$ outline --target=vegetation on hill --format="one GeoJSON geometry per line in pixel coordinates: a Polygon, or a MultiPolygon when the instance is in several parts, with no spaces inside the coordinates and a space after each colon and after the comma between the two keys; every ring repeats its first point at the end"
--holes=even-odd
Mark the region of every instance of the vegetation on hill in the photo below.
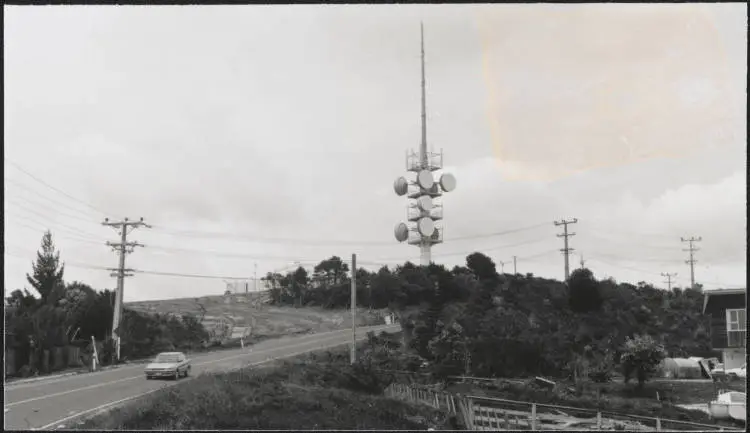
{"type": "MultiPolygon", "coordinates": [[[[575,269],[567,283],[525,275],[499,274],[492,260],[480,252],[466,257],[466,266],[456,266],[451,270],[437,264],[421,267],[408,262],[391,269],[384,267],[376,272],[357,269],[357,299],[359,307],[376,309],[387,308],[400,314],[408,349],[431,363],[434,376],[471,375],[488,377],[544,375],[554,377],[588,377],[601,381],[609,380],[615,367],[627,367],[642,384],[653,371],[653,364],[664,356],[711,356],[707,319],[701,315],[702,295],[700,289],[663,291],[643,282],[636,284],[618,283],[611,279],[597,280],[590,269],[575,269]],[[651,346],[628,358],[626,342],[637,335],[651,346]]],[[[15,338],[15,345],[28,355],[32,370],[39,367],[39,355],[44,350],[71,343],[76,338],[106,340],[110,334],[113,294],[109,291],[97,292],[83,283],[63,283],[64,269],[47,231],[29,281],[40,296],[35,298],[26,290],[15,290],[7,300],[6,328],[15,338]]],[[[269,274],[265,277],[271,282],[270,298],[273,305],[316,306],[329,309],[347,308],[350,301],[349,269],[346,263],[334,256],[319,263],[311,276],[302,267],[286,274],[269,274]]],[[[139,357],[170,349],[189,349],[201,346],[209,336],[193,315],[152,315],[126,309],[120,331],[123,357],[139,357]]],[[[105,363],[110,350],[104,350],[105,363]]]]}
{"type": "MultiPolygon", "coordinates": [[[[52,371],[55,365],[65,367],[69,364],[69,351],[56,351],[53,349],[72,345],[82,347],[87,364],[92,352],[91,343],[92,336],[101,345],[98,351],[101,364],[113,363],[113,345],[110,339],[115,295],[114,291],[106,290],[98,292],[86,284],[76,281],[69,283],[64,282],[64,268],[54,244],[50,231],[43,235],[41,248],[32,267],[32,274],[27,276],[27,280],[39,296],[35,296],[26,289],[13,291],[5,300],[5,327],[8,338],[5,345],[13,349],[18,374],[25,376],[52,371]],[[51,359],[56,353],[64,359],[51,359]]],[[[185,349],[197,346],[207,338],[207,333],[193,315],[186,315],[180,318],[166,315],[148,315],[125,309],[120,327],[122,357],[126,359],[153,355],[159,351],[176,348],[185,349]]]]}
{"type": "MultiPolygon", "coordinates": [[[[700,314],[703,296],[700,288],[665,291],[643,282],[637,284],[617,283],[613,279],[597,280],[590,269],[576,269],[567,282],[520,275],[498,274],[494,262],[480,252],[468,255],[466,266],[449,270],[438,264],[422,267],[407,262],[391,271],[387,266],[374,273],[361,269],[357,271],[357,305],[401,311],[408,307],[418,307],[416,314],[401,316],[409,348],[433,365],[432,370],[437,376],[458,375],[473,375],[485,377],[522,377],[536,375],[589,378],[603,382],[609,380],[618,367],[629,380],[632,372],[641,386],[664,356],[712,356],[706,318],[700,314]]],[[[286,274],[270,274],[265,277],[272,282],[271,298],[274,304],[316,305],[331,308],[348,306],[350,285],[347,264],[335,256],[318,264],[311,277],[302,267],[286,274]]]]}

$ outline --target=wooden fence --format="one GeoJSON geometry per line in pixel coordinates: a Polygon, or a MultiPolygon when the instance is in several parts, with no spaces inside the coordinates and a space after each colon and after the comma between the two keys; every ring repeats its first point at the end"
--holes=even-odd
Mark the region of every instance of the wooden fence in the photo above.
{"type": "Polygon", "coordinates": [[[658,431],[746,431],[741,428],[732,428],[659,418],[638,416],[564,406],[533,403],[477,396],[465,396],[436,390],[423,386],[394,383],[386,389],[385,394],[390,397],[429,406],[460,417],[468,430],[595,430],[658,431]]]}

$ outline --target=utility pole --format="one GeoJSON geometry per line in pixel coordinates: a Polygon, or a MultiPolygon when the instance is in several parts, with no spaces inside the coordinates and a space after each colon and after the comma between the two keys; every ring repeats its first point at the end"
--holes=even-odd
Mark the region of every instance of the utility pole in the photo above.
{"type": "Polygon", "coordinates": [[[517,257],[515,256],[513,256],[513,263],[514,275],[517,275],[517,265],[516,267],[517,261],[517,257]]]}
{"type": "Polygon", "coordinates": [[[564,237],[564,248],[560,250],[564,253],[565,272],[565,280],[567,281],[570,275],[569,264],[569,256],[570,252],[575,250],[573,248],[569,248],[568,243],[568,238],[574,236],[576,233],[568,233],[568,224],[574,224],[579,221],[575,218],[571,219],[573,220],[567,221],[563,219],[559,222],[555,221],[554,223],[556,226],[563,225],[564,229],[564,234],[557,234],[558,237],[564,237]]]}
{"type": "Polygon", "coordinates": [[[116,359],[120,361],[120,337],[118,331],[122,315],[122,311],[124,294],[124,278],[132,275],[133,269],[125,269],[125,254],[133,252],[135,246],[143,247],[144,245],[134,242],[128,242],[127,239],[128,232],[139,227],[146,227],[150,228],[151,226],[145,223],[141,216],[140,221],[128,221],[127,217],[123,221],[115,222],[111,222],[106,217],[103,225],[112,227],[120,230],[121,239],[119,243],[107,242],[105,243],[119,253],[119,267],[115,269],[110,268],[109,270],[114,271],[111,276],[117,276],[117,290],[115,296],[115,302],[112,327],[112,337],[116,345],[115,349],[116,359]]]}
{"type": "Polygon", "coordinates": [[[504,266],[505,262],[501,261],[498,261],[498,262],[501,266],[501,274],[504,274],[504,266]]]}
{"type": "Polygon", "coordinates": [[[350,363],[353,365],[356,361],[356,254],[352,254],[351,279],[351,308],[352,330],[352,341],[350,355],[350,363]]]}
{"type": "Polygon", "coordinates": [[[583,269],[584,269],[585,266],[585,262],[583,254],[581,252],[580,259],[580,268],[583,269]]]}
{"type": "Polygon", "coordinates": [[[257,263],[258,262],[254,263],[254,292],[256,292],[258,291],[258,287],[257,270],[257,263]]]}
{"type": "Polygon", "coordinates": [[[671,274],[669,273],[661,273],[661,275],[667,278],[666,284],[667,282],[668,286],[668,290],[672,291],[671,290],[672,280],[672,277],[674,277],[678,274],[676,273],[671,274]]]}
{"type": "Polygon", "coordinates": [[[690,264],[691,288],[695,289],[694,266],[694,264],[698,261],[694,259],[694,252],[700,250],[694,247],[693,242],[699,242],[703,239],[701,237],[695,238],[696,237],[691,237],[687,239],[681,237],[681,242],[689,242],[689,249],[683,249],[683,251],[689,251],[689,259],[684,263],[690,264]]]}

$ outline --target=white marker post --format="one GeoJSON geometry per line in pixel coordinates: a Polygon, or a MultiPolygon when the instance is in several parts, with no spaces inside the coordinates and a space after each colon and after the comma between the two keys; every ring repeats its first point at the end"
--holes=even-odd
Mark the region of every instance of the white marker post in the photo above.
{"type": "Polygon", "coordinates": [[[92,342],[93,353],[92,358],[92,371],[96,371],[96,370],[98,355],[96,347],[94,335],[91,336],[92,342]]]}

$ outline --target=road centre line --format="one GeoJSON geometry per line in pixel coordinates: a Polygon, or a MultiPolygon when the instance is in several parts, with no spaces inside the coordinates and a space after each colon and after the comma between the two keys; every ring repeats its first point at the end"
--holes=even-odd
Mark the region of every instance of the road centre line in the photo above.
{"type": "MultiPolygon", "coordinates": [[[[141,364],[131,365],[126,365],[116,369],[103,370],[75,375],[55,379],[50,377],[50,380],[41,380],[36,382],[13,384],[6,384],[6,390],[11,390],[31,388],[36,387],[41,385],[57,383],[84,377],[90,377],[90,375],[102,374],[116,370],[120,371],[124,371],[142,368],[145,366],[142,362],[141,364]]],[[[320,333],[304,335],[298,338],[308,341],[310,337],[320,337],[332,334],[351,332],[351,329],[342,329],[340,330],[328,331],[320,333]]],[[[207,352],[209,353],[200,354],[199,358],[206,357],[219,352],[207,352]]],[[[264,349],[262,350],[255,353],[262,353],[268,350],[264,349]]],[[[390,326],[388,325],[375,325],[378,326],[390,326]]],[[[269,342],[274,340],[265,340],[269,342]]],[[[226,359],[231,359],[231,357],[227,357],[226,359]]]]}
{"type": "MultiPolygon", "coordinates": [[[[98,388],[117,383],[143,378],[143,374],[139,374],[139,375],[93,385],[41,396],[6,404],[4,406],[8,408],[22,404],[60,396],[82,391],[98,388]]],[[[203,365],[207,365],[237,358],[266,353],[275,351],[287,348],[296,347],[304,345],[327,340],[331,338],[335,338],[333,335],[319,340],[307,341],[300,343],[261,350],[256,352],[247,352],[240,354],[196,364],[198,366],[203,365]]]]}
{"type": "MultiPolygon", "coordinates": [[[[185,382],[176,382],[141,394],[105,404],[100,406],[77,413],[53,422],[38,429],[41,430],[45,430],[59,424],[96,411],[103,410],[116,405],[127,401],[136,399],[155,392],[185,382]]],[[[304,350],[285,355],[267,359],[262,361],[258,361],[235,368],[236,369],[240,369],[268,363],[276,360],[295,356],[317,350],[323,350],[347,344],[349,342],[340,342],[335,344],[331,344],[326,346],[304,350]]],[[[357,340],[364,340],[366,335],[362,336],[358,336],[357,340]]]]}

